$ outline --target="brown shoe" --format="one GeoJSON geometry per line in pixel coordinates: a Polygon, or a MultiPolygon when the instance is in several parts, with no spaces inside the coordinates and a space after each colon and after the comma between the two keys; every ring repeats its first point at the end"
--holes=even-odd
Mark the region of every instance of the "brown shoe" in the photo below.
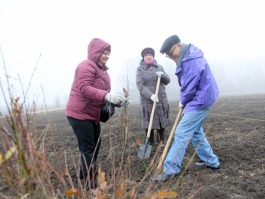
{"type": "Polygon", "coordinates": [[[165,129],[163,128],[159,130],[157,130],[157,141],[159,145],[162,141],[162,144],[164,144],[164,135],[165,129]]]}

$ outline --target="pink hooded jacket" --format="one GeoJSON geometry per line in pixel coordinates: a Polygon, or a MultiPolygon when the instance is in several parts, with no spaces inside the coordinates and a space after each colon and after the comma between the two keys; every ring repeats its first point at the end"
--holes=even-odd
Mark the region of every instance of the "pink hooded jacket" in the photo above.
{"type": "Polygon", "coordinates": [[[99,123],[101,109],[105,101],[105,97],[107,93],[111,90],[110,78],[107,72],[108,68],[107,66],[101,66],[97,63],[100,56],[106,48],[110,48],[110,44],[99,38],[94,38],[88,46],[88,53],[87,60],[82,61],[77,67],[75,71],[74,81],[73,81],[68,102],[66,108],[65,114],[70,117],[81,120],[90,120],[99,123]]]}

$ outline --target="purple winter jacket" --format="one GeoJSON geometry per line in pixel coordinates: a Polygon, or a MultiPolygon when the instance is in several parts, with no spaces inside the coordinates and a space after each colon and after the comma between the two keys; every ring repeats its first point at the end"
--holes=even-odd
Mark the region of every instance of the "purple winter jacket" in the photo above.
{"type": "Polygon", "coordinates": [[[216,100],[219,94],[219,90],[217,84],[209,66],[206,60],[203,56],[203,52],[192,44],[190,44],[186,52],[181,60],[179,65],[177,66],[176,73],[180,87],[180,101],[185,107],[183,113],[189,112],[190,111],[203,109],[208,107],[212,105],[216,100]]]}
{"type": "Polygon", "coordinates": [[[90,120],[99,123],[101,108],[105,102],[105,98],[106,94],[110,91],[111,87],[110,78],[107,72],[108,69],[107,65],[102,67],[97,64],[99,57],[103,51],[111,45],[101,39],[96,38],[90,41],[88,48],[88,53],[87,60],[82,61],[77,67],[75,71],[74,80],[72,85],[68,102],[66,108],[65,114],[70,117],[81,120],[90,120]]]}

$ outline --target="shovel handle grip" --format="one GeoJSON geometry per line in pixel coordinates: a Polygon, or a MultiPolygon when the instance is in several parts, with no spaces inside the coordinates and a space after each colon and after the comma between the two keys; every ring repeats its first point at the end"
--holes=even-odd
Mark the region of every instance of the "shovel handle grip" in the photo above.
{"type": "MultiPolygon", "coordinates": [[[[150,137],[151,132],[152,128],[153,121],[156,105],[156,101],[154,101],[153,104],[152,110],[149,123],[147,135],[147,139],[151,138],[150,137]]],[[[158,78],[156,88],[155,95],[158,96],[159,88],[160,86],[161,76],[158,76],[158,78]]]]}

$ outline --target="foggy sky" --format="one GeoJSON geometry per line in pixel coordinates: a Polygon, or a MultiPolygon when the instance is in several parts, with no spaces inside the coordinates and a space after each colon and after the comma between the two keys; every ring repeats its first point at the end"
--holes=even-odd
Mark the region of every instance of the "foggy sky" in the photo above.
{"type": "MultiPolygon", "coordinates": [[[[26,92],[28,105],[35,101],[39,106],[46,104],[51,107],[64,107],[67,101],[73,79],[76,66],[87,57],[87,45],[92,38],[99,37],[110,43],[112,47],[112,53],[107,64],[112,81],[113,91],[120,91],[127,86],[127,77],[132,91],[131,100],[137,100],[139,94],[135,84],[135,73],[141,58],[140,53],[142,49],[149,46],[154,48],[156,52],[155,58],[164,68],[171,78],[170,84],[166,87],[169,99],[178,99],[179,88],[175,74],[175,64],[160,54],[159,50],[165,38],[173,34],[178,34],[184,43],[192,43],[202,49],[210,65],[218,83],[221,95],[230,95],[264,93],[265,77],[265,54],[265,31],[262,26],[265,15],[262,0],[227,0],[219,1],[203,0],[199,1],[195,0],[186,1],[170,0],[157,1],[145,0],[124,1],[120,0],[111,1],[107,0],[98,1],[86,0],[65,1],[59,0],[55,1],[49,0],[0,0],[0,45],[3,55],[0,54],[0,79],[5,90],[5,94],[8,99],[7,84],[4,67],[6,68],[13,96],[20,97],[22,102],[26,92]]],[[[6,106],[1,91],[0,98],[0,112],[6,106]]]]}

